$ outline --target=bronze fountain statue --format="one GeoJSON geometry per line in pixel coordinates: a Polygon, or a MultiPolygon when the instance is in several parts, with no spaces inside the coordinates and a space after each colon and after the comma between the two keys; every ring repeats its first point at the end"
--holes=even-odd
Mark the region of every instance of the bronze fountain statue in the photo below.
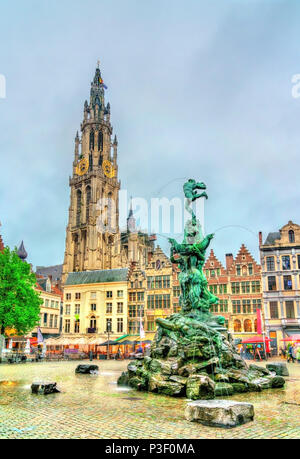
{"type": "Polygon", "coordinates": [[[206,192],[198,193],[198,190],[206,190],[206,184],[190,179],[184,184],[183,188],[186,199],[185,209],[192,215],[185,225],[183,242],[179,243],[173,239],[168,239],[171,245],[170,258],[173,263],[178,265],[179,269],[180,296],[179,300],[181,308],[180,313],[175,313],[167,318],[156,318],[157,331],[151,346],[150,356],[141,356],[128,365],[128,371],[123,373],[119,379],[118,384],[130,386],[138,390],[144,390],[174,396],[186,396],[192,399],[208,399],[217,396],[231,395],[235,392],[260,391],[267,388],[283,386],[285,381],[282,377],[273,375],[267,369],[253,365],[248,368],[245,362],[236,351],[230,332],[224,327],[225,317],[213,315],[211,311],[211,306],[219,303],[219,299],[208,290],[208,282],[203,271],[206,251],[214,235],[210,234],[203,236],[201,225],[192,208],[192,203],[197,199],[203,197],[208,198],[206,192]]]}

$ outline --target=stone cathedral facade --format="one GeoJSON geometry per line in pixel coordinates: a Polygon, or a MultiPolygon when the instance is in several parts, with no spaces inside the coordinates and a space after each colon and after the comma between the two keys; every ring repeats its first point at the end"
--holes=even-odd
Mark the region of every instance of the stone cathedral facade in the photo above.
{"type": "Polygon", "coordinates": [[[71,191],[68,223],[66,231],[66,244],[62,280],[65,284],[68,273],[121,268],[129,266],[131,262],[137,262],[142,268],[146,265],[153,250],[154,240],[146,234],[136,231],[134,218],[130,214],[127,223],[127,229],[121,232],[119,228],[119,198],[120,182],[118,177],[117,151],[118,147],[117,136],[112,140],[113,129],[110,119],[110,104],[105,102],[105,86],[98,65],[91,86],[89,103],[85,100],[83,120],[81,124],[81,136],[77,133],[75,140],[75,147],[72,176],[69,181],[71,191]]]}

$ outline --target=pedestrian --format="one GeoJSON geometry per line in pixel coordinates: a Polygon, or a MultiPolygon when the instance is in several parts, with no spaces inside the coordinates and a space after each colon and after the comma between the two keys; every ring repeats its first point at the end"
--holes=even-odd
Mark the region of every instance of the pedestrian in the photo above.
{"type": "Polygon", "coordinates": [[[288,355],[287,362],[290,362],[291,359],[293,364],[295,360],[294,355],[294,351],[293,346],[291,343],[288,349],[288,355]]]}
{"type": "Polygon", "coordinates": [[[280,350],[281,355],[285,360],[286,356],[286,350],[285,349],[281,347],[280,350]]]}
{"type": "Polygon", "coordinates": [[[89,360],[92,361],[93,361],[93,352],[91,349],[89,352],[89,360]]]}
{"type": "Polygon", "coordinates": [[[300,364],[300,346],[298,346],[296,353],[296,355],[297,363],[300,364]]]}

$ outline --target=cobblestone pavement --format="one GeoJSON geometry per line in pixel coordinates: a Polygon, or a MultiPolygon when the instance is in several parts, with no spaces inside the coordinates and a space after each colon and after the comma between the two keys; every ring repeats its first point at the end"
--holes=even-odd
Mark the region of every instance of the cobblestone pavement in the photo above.
{"type": "Polygon", "coordinates": [[[116,381],[119,375],[126,367],[129,362],[107,361],[98,361],[101,375],[75,375],[75,368],[79,362],[32,363],[8,365],[0,364],[0,438],[98,438],[115,439],[122,438],[171,439],[230,438],[300,438],[300,364],[287,364],[291,375],[287,379],[286,388],[269,390],[258,393],[250,393],[235,395],[232,399],[254,403],[255,417],[254,422],[232,429],[221,429],[207,427],[186,421],[184,417],[184,411],[187,401],[118,387],[116,381]],[[45,396],[31,394],[31,382],[41,380],[56,381],[62,392],[45,396]]]}

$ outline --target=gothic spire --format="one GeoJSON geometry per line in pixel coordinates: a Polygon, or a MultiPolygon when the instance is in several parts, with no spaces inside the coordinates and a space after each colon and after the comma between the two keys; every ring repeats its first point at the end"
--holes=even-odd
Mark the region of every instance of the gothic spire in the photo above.
{"type": "Polygon", "coordinates": [[[23,261],[25,261],[25,259],[26,259],[28,255],[26,250],[25,249],[23,241],[22,241],[17,251],[17,254],[19,258],[23,261]]]}

